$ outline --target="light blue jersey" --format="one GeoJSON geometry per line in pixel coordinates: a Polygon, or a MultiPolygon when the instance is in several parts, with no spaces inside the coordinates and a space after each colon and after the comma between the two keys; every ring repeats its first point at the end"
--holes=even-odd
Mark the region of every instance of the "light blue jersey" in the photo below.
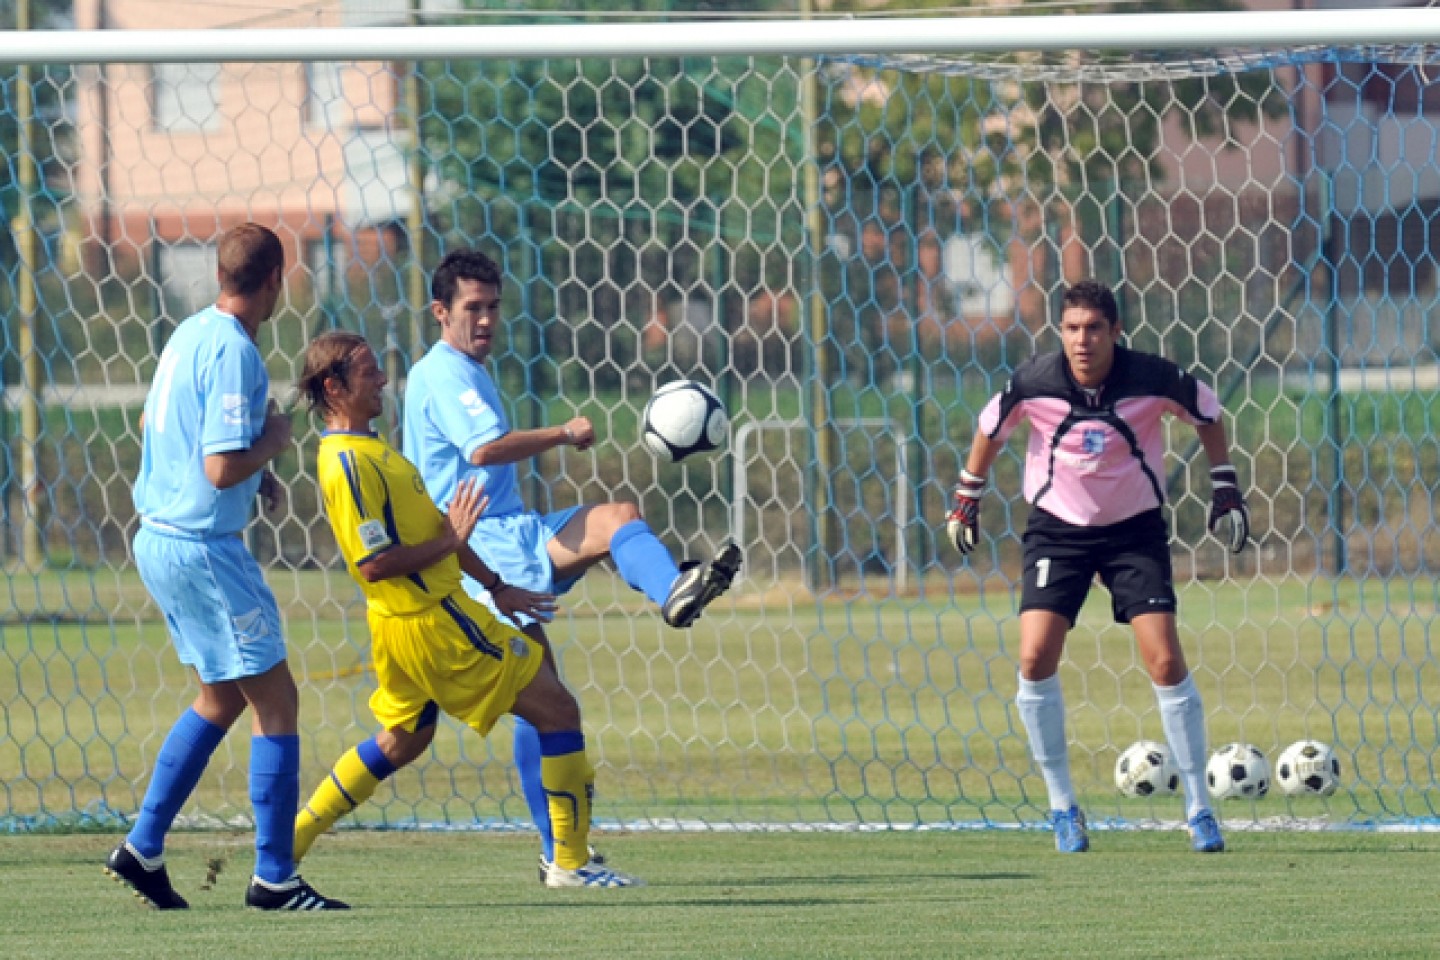
{"type": "Polygon", "coordinates": [[[403,455],[418,467],[432,499],[445,511],[460,482],[470,476],[482,481],[489,501],[484,517],[497,518],[525,512],[518,488],[514,463],[484,468],[469,462],[476,449],[511,432],[496,385],[485,367],[443,341],[436,343],[410,371],[405,392],[403,424],[403,455]]]}
{"type": "Polygon", "coordinates": [[[219,491],[204,474],[205,456],[248,449],[264,430],[270,381],[259,351],[238,319],[211,306],[180,323],[161,355],[146,402],[141,464],[134,490],[134,504],[146,525],[172,535],[207,538],[237,534],[249,523],[263,472],[227,489],[219,491]]]}

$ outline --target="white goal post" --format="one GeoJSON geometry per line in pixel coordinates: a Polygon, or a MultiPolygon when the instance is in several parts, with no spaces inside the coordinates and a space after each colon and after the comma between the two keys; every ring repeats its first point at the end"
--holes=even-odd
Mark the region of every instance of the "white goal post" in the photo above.
{"type": "Polygon", "coordinates": [[[253,62],[649,56],[801,56],[928,53],[1014,53],[1020,51],[1246,48],[1310,45],[1422,44],[1440,42],[1440,9],[1345,10],[983,17],[823,19],[642,23],[286,29],[0,32],[0,64],[253,62]]]}

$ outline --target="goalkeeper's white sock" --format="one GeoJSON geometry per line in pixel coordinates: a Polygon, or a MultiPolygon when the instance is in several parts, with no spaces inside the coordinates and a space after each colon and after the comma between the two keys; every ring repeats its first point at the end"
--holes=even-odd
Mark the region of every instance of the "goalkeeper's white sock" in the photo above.
{"type": "Polygon", "coordinates": [[[1200,694],[1191,676],[1187,675],[1184,680],[1173,686],[1154,686],[1159,706],[1163,729],[1178,768],[1185,793],[1187,808],[1187,819],[1210,807],[1205,780],[1205,767],[1207,751],[1204,710],[1200,694]]]}
{"type": "Polygon", "coordinates": [[[1051,810],[1067,811],[1076,804],[1068,760],[1068,746],[1065,728],[1065,707],[1058,674],[1044,680],[1030,681],[1020,676],[1016,704],[1028,736],[1033,758],[1040,768],[1046,784],[1051,810]]]}

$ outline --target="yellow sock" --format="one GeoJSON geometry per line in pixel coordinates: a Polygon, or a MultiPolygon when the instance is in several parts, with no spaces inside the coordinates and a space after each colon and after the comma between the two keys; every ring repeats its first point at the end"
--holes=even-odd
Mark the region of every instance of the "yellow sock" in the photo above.
{"type": "Polygon", "coordinates": [[[554,863],[563,868],[573,870],[585,865],[589,861],[588,847],[594,772],[583,750],[556,756],[542,756],[541,768],[543,784],[547,794],[554,844],[554,863]]]}
{"type": "Polygon", "coordinates": [[[328,776],[317,788],[307,803],[300,808],[296,817],[293,860],[298,864],[308,852],[316,839],[330,829],[339,818],[352,811],[371,797],[379,784],[394,769],[382,770],[383,776],[377,776],[362,758],[361,747],[373,744],[371,741],[351,749],[341,756],[328,776]]]}

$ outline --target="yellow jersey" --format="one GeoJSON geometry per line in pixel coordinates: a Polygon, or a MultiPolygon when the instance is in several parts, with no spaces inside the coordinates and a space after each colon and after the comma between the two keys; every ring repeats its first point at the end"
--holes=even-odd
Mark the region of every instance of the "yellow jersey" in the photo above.
{"type": "Polygon", "coordinates": [[[453,553],[429,567],[405,577],[394,577],[371,583],[359,574],[358,566],[395,545],[417,545],[440,536],[447,521],[430,497],[416,466],[374,433],[325,432],[322,437],[317,460],[317,473],[327,518],[350,573],[366,595],[370,612],[384,616],[406,616],[426,612],[460,589],[461,572],[457,556],[453,553]]]}

